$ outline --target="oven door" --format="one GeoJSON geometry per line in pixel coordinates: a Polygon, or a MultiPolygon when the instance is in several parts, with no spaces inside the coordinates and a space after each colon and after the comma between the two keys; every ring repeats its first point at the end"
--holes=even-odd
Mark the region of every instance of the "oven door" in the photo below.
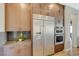
{"type": "Polygon", "coordinates": [[[63,44],[64,42],[64,36],[62,35],[56,35],[55,38],[55,42],[56,46],[58,44],[63,44]]]}

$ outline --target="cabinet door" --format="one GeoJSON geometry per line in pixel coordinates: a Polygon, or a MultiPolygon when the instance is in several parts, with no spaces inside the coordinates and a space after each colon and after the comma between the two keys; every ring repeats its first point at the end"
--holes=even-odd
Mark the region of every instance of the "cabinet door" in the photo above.
{"type": "Polygon", "coordinates": [[[45,4],[43,3],[37,3],[39,4],[35,3],[33,5],[32,3],[33,11],[34,15],[35,14],[48,15],[48,6],[49,6],[46,2],[45,4]]]}
{"type": "Polygon", "coordinates": [[[24,31],[30,31],[31,29],[31,25],[32,13],[32,9],[31,4],[25,4],[25,7],[24,8],[20,8],[21,12],[20,11],[21,18],[20,22],[22,23],[20,25],[19,23],[19,28],[21,25],[21,30],[24,31]]]}
{"type": "Polygon", "coordinates": [[[31,45],[31,41],[29,40],[26,41],[28,42],[24,42],[19,44],[20,50],[20,55],[23,56],[31,56],[31,51],[32,53],[31,48],[32,50],[31,45]]]}
{"type": "Polygon", "coordinates": [[[15,47],[13,46],[9,46],[11,47],[4,47],[4,56],[10,56],[14,55],[12,49],[13,51],[15,47]]]}
{"type": "Polygon", "coordinates": [[[18,5],[14,4],[6,4],[5,9],[6,7],[6,31],[18,31],[18,27],[20,18],[20,16],[18,8],[19,8],[18,5]]]}
{"type": "Polygon", "coordinates": [[[32,4],[33,13],[36,14],[40,14],[41,10],[40,12],[41,8],[41,4],[39,3],[36,3],[32,4]]]}
{"type": "Polygon", "coordinates": [[[31,26],[31,11],[32,7],[31,9],[31,4],[14,4],[10,3],[12,4],[6,4],[6,31],[29,31],[31,26]]]}
{"type": "Polygon", "coordinates": [[[64,6],[60,5],[60,12],[59,16],[60,20],[61,23],[64,24],[64,6]]]}
{"type": "MultiPolygon", "coordinates": [[[[3,48],[1,47],[2,48],[1,51],[5,51],[4,52],[4,56],[31,56],[32,51],[30,50],[32,50],[31,45],[31,40],[30,39],[22,42],[17,42],[16,44],[16,42],[9,45],[4,45],[3,48]],[[2,49],[3,49],[4,50],[2,50],[2,49]]],[[[0,53],[1,53],[1,52],[0,51],[0,53]]]]}
{"type": "Polygon", "coordinates": [[[59,15],[59,5],[57,4],[49,4],[49,16],[54,16],[52,17],[57,16],[59,15]]]}
{"type": "Polygon", "coordinates": [[[41,3],[41,14],[44,15],[48,16],[49,10],[49,4],[47,3],[43,4],[45,3],[41,3]]]}

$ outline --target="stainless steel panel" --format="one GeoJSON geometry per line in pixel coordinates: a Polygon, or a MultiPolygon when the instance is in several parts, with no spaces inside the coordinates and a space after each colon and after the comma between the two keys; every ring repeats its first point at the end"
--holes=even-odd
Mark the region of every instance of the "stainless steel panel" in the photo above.
{"type": "Polygon", "coordinates": [[[54,18],[49,18],[48,20],[44,21],[44,55],[49,55],[54,54],[54,18]]]}
{"type": "MultiPolygon", "coordinates": [[[[54,26],[55,20],[54,22],[55,18],[54,17],[46,16],[42,16],[41,14],[41,18],[37,19],[39,18],[34,16],[33,21],[33,55],[36,56],[49,55],[54,53],[54,26]]],[[[39,15],[38,14],[38,16],[39,16],[39,15]]]]}
{"type": "Polygon", "coordinates": [[[43,54],[43,40],[42,42],[43,38],[42,39],[43,34],[42,36],[43,30],[43,21],[41,20],[35,20],[34,18],[33,23],[33,55],[36,56],[42,56],[43,54]]]}

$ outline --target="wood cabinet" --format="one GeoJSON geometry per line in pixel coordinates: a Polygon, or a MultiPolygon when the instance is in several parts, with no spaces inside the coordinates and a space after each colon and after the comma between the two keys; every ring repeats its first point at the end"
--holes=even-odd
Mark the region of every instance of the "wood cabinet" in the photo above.
{"type": "Polygon", "coordinates": [[[63,8],[64,6],[59,4],[53,3],[48,4],[50,3],[40,3],[38,4],[34,3],[32,4],[33,12],[33,13],[45,15],[49,16],[47,15],[52,16],[56,16],[54,17],[59,16],[61,16],[59,15],[63,16],[63,8]]]}
{"type": "Polygon", "coordinates": [[[40,14],[41,13],[40,8],[41,10],[41,4],[39,3],[33,3],[32,6],[32,10],[34,14],[40,14]]]}
{"type": "Polygon", "coordinates": [[[58,44],[60,45],[55,45],[55,53],[62,51],[64,48],[64,44],[58,44]]]}
{"type": "Polygon", "coordinates": [[[57,4],[52,3],[54,4],[49,4],[49,16],[58,17],[59,16],[59,12],[60,8],[59,10],[59,5],[57,4]]]}
{"type": "Polygon", "coordinates": [[[41,11],[42,9],[41,14],[44,15],[48,16],[49,12],[49,4],[47,3],[43,4],[45,3],[41,3],[41,11]]]}
{"type": "MultiPolygon", "coordinates": [[[[49,3],[51,4],[47,3],[43,3],[35,4],[36,3],[32,4],[33,8],[33,14],[39,14],[49,16],[55,17],[56,21],[55,19],[56,22],[60,22],[60,27],[61,26],[63,26],[64,22],[64,6],[60,4],[54,3],[49,3]]],[[[59,24],[55,24],[58,25],[59,25],[59,24]]]]}
{"type": "Polygon", "coordinates": [[[36,4],[38,3],[33,3],[32,6],[33,13],[35,14],[48,15],[48,3],[40,3],[36,4]]]}
{"type": "Polygon", "coordinates": [[[10,3],[12,4],[6,4],[5,8],[6,12],[6,31],[30,31],[31,29],[31,25],[32,13],[32,9],[31,4],[18,4],[12,3],[14,4],[10,3]]]}
{"type": "Polygon", "coordinates": [[[56,4],[52,3],[54,4],[44,3],[39,3],[27,4],[23,4],[9,3],[10,4],[5,4],[5,11],[6,9],[5,13],[6,17],[5,18],[6,21],[5,22],[6,27],[5,30],[8,31],[30,31],[31,29],[31,24],[32,16],[32,12],[35,14],[40,14],[49,16],[56,17],[59,19],[63,19],[63,6],[59,4],[56,4]]]}
{"type": "MultiPolygon", "coordinates": [[[[64,6],[63,5],[59,5],[59,13],[57,17],[58,18],[57,21],[60,22],[61,26],[64,26],[64,6]]],[[[58,23],[58,25],[59,25],[59,24],[58,23]]]]}
{"type": "Polygon", "coordinates": [[[5,50],[3,50],[4,52],[4,56],[31,56],[32,55],[31,52],[31,48],[32,50],[31,45],[31,40],[25,40],[27,41],[19,42],[13,42],[11,41],[6,43],[8,44],[5,44],[3,48],[5,50]]]}

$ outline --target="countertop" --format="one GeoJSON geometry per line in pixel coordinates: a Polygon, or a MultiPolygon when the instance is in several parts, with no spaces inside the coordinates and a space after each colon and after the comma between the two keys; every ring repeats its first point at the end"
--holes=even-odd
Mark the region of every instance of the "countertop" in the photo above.
{"type": "Polygon", "coordinates": [[[31,43],[31,39],[29,39],[25,40],[20,42],[21,41],[7,41],[4,45],[4,47],[9,46],[20,44],[23,44],[21,45],[31,43]]]}

